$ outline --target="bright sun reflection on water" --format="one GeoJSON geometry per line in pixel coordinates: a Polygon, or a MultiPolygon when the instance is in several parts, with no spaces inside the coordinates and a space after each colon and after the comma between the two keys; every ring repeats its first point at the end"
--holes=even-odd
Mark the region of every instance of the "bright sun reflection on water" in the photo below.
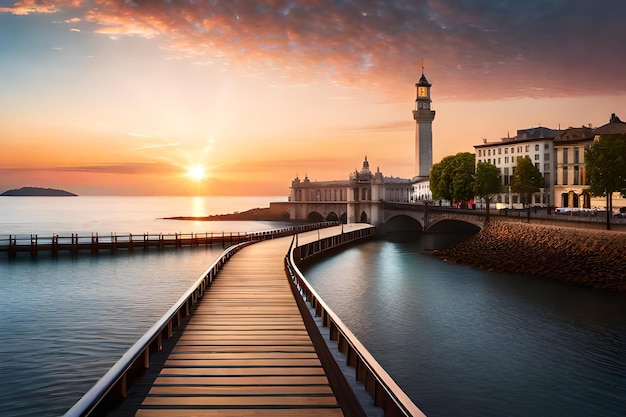
{"type": "Polygon", "coordinates": [[[191,213],[192,211],[192,216],[197,217],[206,216],[205,198],[206,197],[196,196],[192,198],[192,208],[191,213]]]}

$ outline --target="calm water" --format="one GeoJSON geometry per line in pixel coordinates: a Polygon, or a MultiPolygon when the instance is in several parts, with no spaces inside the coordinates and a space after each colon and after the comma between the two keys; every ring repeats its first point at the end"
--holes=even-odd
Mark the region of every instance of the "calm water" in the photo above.
{"type": "Polygon", "coordinates": [[[525,276],[492,273],[446,263],[420,253],[425,249],[445,245],[445,241],[429,236],[419,241],[379,241],[359,245],[303,270],[316,290],[412,399],[430,417],[465,416],[513,416],[622,417],[626,415],[626,296],[589,290],[525,276]]]}
{"type": "MultiPolygon", "coordinates": [[[[3,339],[0,348],[0,416],[59,416],[72,406],[119,358],[142,335],[173,305],[223,250],[221,246],[215,247],[157,251],[138,251],[128,254],[71,257],[67,255],[54,260],[44,255],[35,260],[26,257],[10,262],[0,257],[0,333],[3,339]]],[[[166,216],[219,214],[268,206],[269,201],[284,201],[284,198],[124,197],[32,198],[0,197],[0,235],[12,234],[89,233],[157,233],[221,231],[257,231],[280,227],[282,223],[260,222],[199,222],[158,220],[166,216]]]]}
{"type": "MultiPolygon", "coordinates": [[[[307,278],[399,384],[429,416],[623,416],[626,404],[626,298],[526,277],[491,273],[448,264],[420,254],[423,249],[448,244],[430,235],[419,242],[379,241],[356,246],[307,270],[307,278]]],[[[25,257],[12,263],[0,258],[0,357],[0,416],[58,416],[71,407],[164,312],[181,296],[221,251],[222,247],[110,255],[29,259],[25,257]]],[[[138,233],[266,230],[283,224],[256,222],[191,222],[158,220],[165,216],[217,214],[268,206],[269,201],[284,201],[284,198],[80,197],[76,198],[0,198],[0,235],[22,233],[100,232],[138,233]]]]}

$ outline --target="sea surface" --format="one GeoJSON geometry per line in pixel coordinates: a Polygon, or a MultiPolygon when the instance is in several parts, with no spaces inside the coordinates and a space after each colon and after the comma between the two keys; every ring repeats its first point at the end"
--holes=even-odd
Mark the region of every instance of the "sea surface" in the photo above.
{"type": "MultiPolygon", "coordinates": [[[[444,247],[463,237],[426,235],[419,239],[387,239],[356,245],[304,270],[317,291],[428,417],[467,416],[593,416],[624,417],[626,408],[626,296],[600,292],[521,275],[499,274],[448,264],[423,254],[423,250],[444,247]]],[[[141,251],[130,253],[49,257],[0,259],[0,356],[0,416],[60,416],[73,405],[163,313],[167,311],[223,250],[222,246],[141,251]]],[[[189,233],[268,230],[285,224],[266,222],[206,222],[163,220],[167,216],[205,216],[268,206],[270,201],[283,201],[287,198],[143,197],[80,197],[49,198],[0,197],[0,235],[68,233],[189,233]]]]}
{"type": "MultiPolygon", "coordinates": [[[[59,416],[69,409],[180,297],[225,249],[220,245],[206,247],[141,251],[127,253],[71,256],[62,254],[55,259],[42,253],[35,260],[25,255],[11,261],[0,255],[0,359],[0,416],[59,416]]],[[[228,221],[222,222],[163,220],[162,217],[222,214],[269,206],[270,201],[287,201],[284,197],[0,197],[0,237],[12,234],[36,234],[43,236],[72,233],[90,236],[93,231],[101,234],[182,233],[263,231],[281,227],[286,223],[228,221]]]]}

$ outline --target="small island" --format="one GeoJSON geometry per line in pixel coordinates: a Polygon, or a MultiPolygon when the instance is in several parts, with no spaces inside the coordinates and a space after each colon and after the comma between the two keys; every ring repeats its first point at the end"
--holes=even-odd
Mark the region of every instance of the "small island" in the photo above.
{"type": "Polygon", "coordinates": [[[67,191],[57,189],[34,187],[23,187],[21,188],[8,190],[0,194],[0,196],[48,196],[57,197],[76,196],[78,195],[67,191]]]}

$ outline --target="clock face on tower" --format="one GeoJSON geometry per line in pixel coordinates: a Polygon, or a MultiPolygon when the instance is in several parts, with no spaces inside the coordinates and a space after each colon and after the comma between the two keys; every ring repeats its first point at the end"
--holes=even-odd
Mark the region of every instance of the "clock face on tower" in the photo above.
{"type": "Polygon", "coordinates": [[[427,87],[423,86],[420,86],[418,89],[418,96],[421,97],[426,97],[427,95],[427,87]]]}

